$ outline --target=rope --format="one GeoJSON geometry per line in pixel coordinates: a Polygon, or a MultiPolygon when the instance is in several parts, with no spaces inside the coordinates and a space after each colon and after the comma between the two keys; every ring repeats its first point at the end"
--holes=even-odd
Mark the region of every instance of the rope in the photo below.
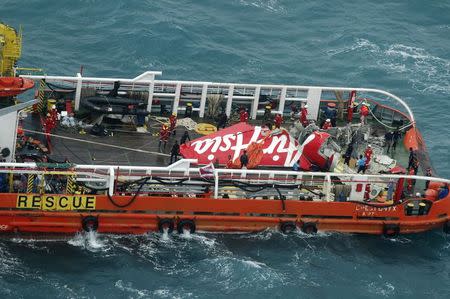
{"type": "Polygon", "coordinates": [[[115,145],[101,143],[99,142],[84,140],[76,138],[58,135],[49,133],[45,133],[37,131],[25,129],[22,130],[25,131],[25,132],[48,136],[64,139],[91,144],[102,146],[115,148],[124,150],[131,151],[148,154],[164,156],[166,157],[170,156],[170,155],[162,153],[143,150],[141,149],[137,149],[131,148],[115,145]]]}
{"type": "MultiPolygon", "coordinates": [[[[371,109],[369,109],[369,111],[370,113],[377,122],[386,127],[393,130],[397,130],[397,128],[396,127],[392,127],[384,123],[375,116],[371,109]]],[[[398,130],[402,130],[408,127],[413,125],[414,123],[412,122],[408,124],[398,129],[398,130]]]]}

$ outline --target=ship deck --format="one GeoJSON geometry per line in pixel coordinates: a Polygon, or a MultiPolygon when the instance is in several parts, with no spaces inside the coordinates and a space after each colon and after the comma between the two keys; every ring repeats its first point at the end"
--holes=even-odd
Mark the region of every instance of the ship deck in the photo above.
{"type": "MultiPolygon", "coordinates": [[[[169,165],[170,155],[170,150],[175,140],[179,140],[185,130],[189,132],[191,140],[203,136],[194,131],[178,126],[176,136],[171,135],[166,148],[159,149],[159,138],[158,134],[161,123],[151,118],[147,124],[148,128],[148,132],[144,133],[136,131],[134,127],[130,126],[112,126],[107,130],[111,135],[103,136],[98,136],[90,134],[87,129],[85,134],[80,134],[79,129],[58,126],[53,132],[55,136],[51,137],[51,154],[48,156],[55,161],[69,161],[76,164],[96,164],[134,166],[165,166],[169,165]]],[[[402,138],[398,143],[396,151],[390,151],[387,155],[398,162],[401,166],[406,167],[408,163],[409,152],[405,149],[402,138]]],[[[33,131],[40,131],[40,120],[38,115],[31,114],[24,119],[22,124],[24,128],[33,131]]],[[[45,137],[41,134],[27,132],[27,136],[31,136],[44,142],[45,137]]],[[[295,123],[291,120],[287,119],[283,126],[284,128],[288,129],[295,123]]],[[[25,149],[20,152],[23,154],[32,154],[34,150],[29,150],[25,149]]],[[[258,126],[261,122],[257,120],[250,123],[258,126]]]]}

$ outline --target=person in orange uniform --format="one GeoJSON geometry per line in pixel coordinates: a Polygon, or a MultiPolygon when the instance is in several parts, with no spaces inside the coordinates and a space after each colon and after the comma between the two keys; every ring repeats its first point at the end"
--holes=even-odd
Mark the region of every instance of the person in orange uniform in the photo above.
{"type": "Polygon", "coordinates": [[[366,158],[366,168],[367,168],[370,162],[373,152],[371,145],[369,144],[366,149],[364,153],[364,155],[366,158]]]}
{"type": "Polygon", "coordinates": [[[360,113],[361,125],[367,124],[366,123],[366,119],[369,114],[369,110],[368,105],[367,103],[363,103],[361,109],[360,108],[360,113]]]}
{"type": "Polygon", "coordinates": [[[231,155],[228,155],[228,159],[226,164],[226,168],[228,169],[232,169],[233,167],[233,160],[231,155]]]}
{"type": "Polygon", "coordinates": [[[308,105],[305,104],[301,109],[300,116],[300,121],[304,128],[305,127],[308,125],[307,114],[308,116],[308,109],[307,111],[308,105]]]}
{"type": "Polygon", "coordinates": [[[160,130],[159,135],[159,148],[161,151],[161,145],[164,141],[164,149],[165,149],[170,135],[170,131],[168,126],[165,124],[163,124],[160,130]]]}
{"type": "Polygon", "coordinates": [[[275,127],[279,129],[280,128],[282,123],[283,123],[283,118],[281,114],[277,113],[274,119],[275,127]]]}
{"type": "Polygon", "coordinates": [[[332,127],[332,124],[330,119],[326,119],[326,120],[322,127],[323,130],[327,130],[332,127]]]}
{"type": "Polygon", "coordinates": [[[170,127],[170,133],[171,131],[173,135],[176,135],[176,131],[175,129],[177,122],[177,117],[176,113],[171,113],[173,114],[169,117],[170,127]]]}
{"type": "Polygon", "coordinates": [[[241,109],[240,114],[240,122],[248,122],[249,116],[248,111],[245,109],[241,109]]]}

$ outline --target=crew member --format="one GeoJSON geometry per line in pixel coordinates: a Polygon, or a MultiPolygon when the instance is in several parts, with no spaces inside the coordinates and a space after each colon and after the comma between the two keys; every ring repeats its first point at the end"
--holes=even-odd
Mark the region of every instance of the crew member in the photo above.
{"type": "Polygon", "coordinates": [[[274,120],[275,126],[275,127],[279,129],[280,128],[282,123],[283,123],[283,118],[281,114],[279,113],[277,113],[274,120]]]}
{"type": "Polygon", "coordinates": [[[347,109],[347,121],[348,123],[352,123],[353,117],[353,112],[355,105],[354,105],[356,98],[356,91],[352,91],[351,94],[347,109]]]}
{"type": "Polygon", "coordinates": [[[369,111],[368,104],[364,102],[363,104],[362,102],[362,107],[360,109],[360,115],[361,125],[365,125],[366,123],[366,119],[369,114],[369,111]]]}
{"type": "Polygon", "coordinates": [[[371,145],[369,144],[366,149],[364,153],[364,155],[366,159],[366,170],[370,162],[373,152],[371,145]]]}
{"type": "Polygon", "coordinates": [[[401,135],[401,134],[399,130],[395,130],[397,131],[394,131],[392,141],[392,150],[395,151],[396,149],[397,144],[399,139],[400,139],[401,135]]]}
{"type": "Polygon", "coordinates": [[[414,161],[415,158],[416,160],[416,154],[412,147],[410,147],[409,150],[409,156],[408,165],[407,169],[410,170],[408,169],[412,168],[414,161]]]}
{"type": "Polygon", "coordinates": [[[326,120],[322,127],[323,130],[327,130],[332,127],[332,124],[330,119],[326,119],[326,120]]]}
{"type": "Polygon", "coordinates": [[[357,163],[356,163],[358,167],[357,173],[358,173],[362,172],[364,175],[366,168],[366,157],[364,157],[361,155],[360,154],[358,161],[357,159],[357,163]]]}
{"type": "Polygon", "coordinates": [[[349,164],[353,150],[353,143],[350,143],[348,146],[346,151],[344,155],[344,164],[349,165],[349,164]]]}
{"type": "Polygon", "coordinates": [[[247,109],[241,109],[240,114],[240,122],[246,122],[244,123],[248,122],[249,116],[247,109]]]}
{"type": "Polygon", "coordinates": [[[326,117],[326,118],[330,120],[333,127],[337,126],[336,125],[337,112],[335,108],[336,106],[336,104],[334,103],[328,103],[326,109],[325,107],[324,113],[326,117]]]}
{"type": "Polygon", "coordinates": [[[171,113],[173,114],[169,117],[170,125],[170,131],[174,136],[176,135],[176,131],[177,117],[176,113],[171,113]]]}
{"type": "Polygon", "coordinates": [[[308,126],[308,119],[307,121],[308,109],[307,111],[308,105],[306,104],[301,108],[300,117],[300,121],[303,126],[304,127],[308,126]]]}
{"type": "Polygon", "coordinates": [[[161,144],[164,143],[164,149],[165,149],[170,135],[170,131],[168,126],[165,124],[163,124],[160,130],[159,135],[159,148],[161,151],[161,144]]]}
{"type": "Polygon", "coordinates": [[[231,155],[228,155],[228,159],[226,164],[226,168],[229,169],[233,168],[233,160],[231,155]]]}
{"type": "Polygon", "coordinates": [[[242,155],[240,157],[241,168],[247,168],[248,162],[249,162],[247,154],[247,152],[248,151],[244,150],[242,155]]]}
{"type": "Polygon", "coordinates": [[[217,127],[218,129],[221,128],[225,128],[228,120],[228,118],[225,112],[223,110],[220,115],[218,117],[217,127]]]}
{"type": "Polygon", "coordinates": [[[385,145],[387,148],[387,153],[389,152],[392,145],[393,138],[394,134],[395,133],[391,131],[387,131],[389,132],[386,132],[385,137],[385,145]]]}
{"type": "Polygon", "coordinates": [[[178,158],[180,147],[177,140],[175,140],[175,142],[172,147],[171,151],[170,164],[171,164],[177,161],[178,159],[178,158]]]}
{"type": "MultiPolygon", "coordinates": [[[[425,176],[430,177],[432,177],[432,170],[431,168],[427,168],[426,171],[425,176]]],[[[428,189],[430,181],[428,179],[425,183],[425,190],[428,189]]]]}
{"type": "Polygon", "coordinates": [[[294,104],[292,104],[290,108],[291,108],[290,116],[291,120],[294,120],[294,118],[297,114],[298,113],[298,109],[296,105],[294,104]]]}
{"type": "Polygon", "coordinates": [[[192,115],[192,109],[193,111],[192,102],[191,104],[190,102],[186,104],[185,115],[185,117],[191,117],[192,115]]]}
{"type": "Polygon", "coordinates": [[[191,141],[189,134],[187,130],[185,130],[183,135],[182,136],[180,140],[180,145],[183,144],[185,144],[187,140],[191,141]]]}

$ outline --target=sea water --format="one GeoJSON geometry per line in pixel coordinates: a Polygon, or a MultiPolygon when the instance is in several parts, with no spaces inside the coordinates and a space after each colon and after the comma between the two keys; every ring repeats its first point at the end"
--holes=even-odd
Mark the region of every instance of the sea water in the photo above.
{"type": "MultiPolygon", "coordinates": [[[[20,66],[44,68],[47,74],[73,76],[83,67],[85,76],[134,77],[147,70],[161,70],[165,79],[366,87],[385,89],[403,98],[412,108],[438,174],[450,178],[448,149],[450,145],[450,1],[409,1],[347,1],[209,0],[109,1],[83,0],[26,0],[22,1],[0,0],[0,20],[15,27],[23,26],[23,54],[20,66]]],[[[311,236],[300,233],[288,236],[269,230],[256,234],[227,235],[212,234],[184,236],[153,234],[142,236],[110,236],[94,234],[81,234],[67,240],[38,240],[18,238],[0,240],[0,298],[266,298],[450,298],[450,238],[437,231],[390,240],[381,237],[328,233],[311,236]]]]}

